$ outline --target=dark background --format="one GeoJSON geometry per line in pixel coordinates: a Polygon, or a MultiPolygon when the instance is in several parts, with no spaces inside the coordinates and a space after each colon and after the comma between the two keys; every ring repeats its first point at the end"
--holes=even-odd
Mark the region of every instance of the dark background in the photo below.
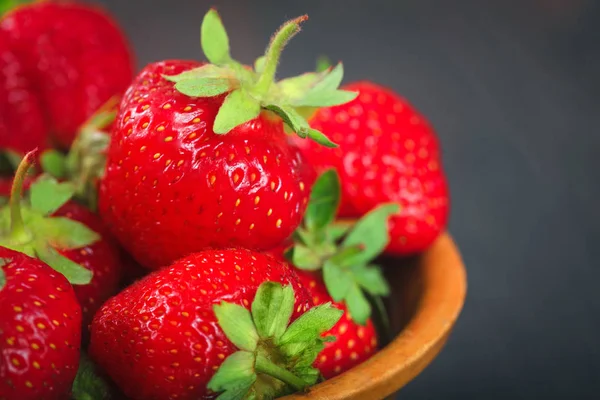
{"type": "Polygon", "coordinates": [[[437,360],[401,392],[404,399],[596,399],[600,390],[600,296],[595,293],[600,281],[598,268],[600,207],[600,2],[580,0],[394,1],[323,0],[297,1],[105,0],[105,4],[124,26],[137,51],[140,67],[151,61],[169,58],[200,58],[199,33],[200,21],[210,5],[217,5],[231,37],[233,56],[248,63],[263,52],[270,34],[285,20],[308,12],[310,19],[283,55],[279,76],[288,76],[314,68],[315,58],[322,54],[345,61],[346,82],[364,78],[392,87],[411,101],[435,126],[443,143],[445,165],[450,180],[453,206],[450,228],[462,251],[468,269],[469,291],[464,311],[448,344],[437,360]]]}

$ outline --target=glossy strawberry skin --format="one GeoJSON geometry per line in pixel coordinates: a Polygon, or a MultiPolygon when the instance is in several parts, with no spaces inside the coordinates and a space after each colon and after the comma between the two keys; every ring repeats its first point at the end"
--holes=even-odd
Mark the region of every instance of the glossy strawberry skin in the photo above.
{"type": "MultiPolygon", "coordinates": [[[[82,308],[84,328],[88,326],[97,310],[106,300],[117,292],[122,270],[120,249],[100,219],[84,207],[74,202],[68,202],[52,215],[59,217],[66,217],[81,223],[100,235],[100,240],[88,246],[75,250],[59,250],[62,255],[92,271],[94,275],[89,285],[75,285],[74,290],[82,308]]],[[[12,181],[8,179],[0,179],[0,196],[10,196],[12,181]]],[[[24,185],[25,189],[32,181],[26,181],[24,185]]]]}
{"type": "Polygon", "coordinates": [[[68,147],[73,140],[80,125],[112,96],[124,92],[133,77],[133,58],[126,39],[114,21],[99,8],[70,1],[60,2],[41,1],[18,7],[4,16],[0,21],[0,28],[8,33],[13,47],[27,67],[29,76],[37,87],[44,108],[47,112],[49,128],[56,142],[63,147],[68,147]]]}
{"type": "Polygon", "coordinates": [[[40,102],[32,84],[27,76],[25,68],[11,47],[6,32],[0,30],[0,150],[10,150],[22,154],[37,148],[43,149],[47,146],[48,132],[40,102]]]}
{"type": "Polygon", "coordinates": [[[0,291],[0,391],[0,399],[35,400],[39,399],[58,400],[68,398],[78,367],[81,335],[81,311],[71,285],[64,277],[40,261],[0,246],[0,257],[8,262],[2,267],[6,276],[6,285],[0,291]]]}
{"type": "Polygon", "coordinates": [[[398,202],[402,208],[401,213],[390,220],[391,241],[386,251],[391,254],[408,255],[425,250],[446,226],[449,212],[449,191],[442,165],[438,140],[433,129],[419,112],[405,100],[388,89],[369,82],[364,81],[346,85],[343,89],[360,92],[359,96],[351,102],[340,106],[320,109],[311,119],[311,126],[326,133],[340,147],[333,149],[317,146],[309,141],[295,140],[309,162],[319,171],[333,167],[337,169],[342,183],[342,202],[340,208],[340,217],[358,218],[380,203],[392,201],[398,202]]]}
{"type": "Polygon", "coordinates": [[[226,357],[236,350],[217,324],[212,305],[225,301],[249,307],[260,284],[267,281],[291,284],[295,292],[295,310],[292,320],[312,306],[310,295],[301,287],[294,271],[285,264],[265,255],[242,249],[223,250],[211,250],[193,254],[176,262],[172,266],[156,271],[132,285],[108,301],[95,316],[92,324],[90,350],[91,355],[129,397],[141,400],[188,399],[206,398],[215,395],[206,392],[206,384],[226,357]]]}
{"type": "Polygon", "coordinates": [[[201,65],[192,61],[164,61],[147,66],[127,91],[121,104],[108,153],[106,174],[100,185],[99,211],[124,247],[144,266],[155,269],[193,252],[212,247],[242,247],[259,250],[272,247],[290,235],[300,222],[307,203],[314,172],[304,161],[299,151],[289,143],[281,121],[265,113],[224,135],[217,135],[212,132],[213,120],[225,96],[209,98],[190,98],[176,91],[173,84],[162,78],[161,74],[174,75],[201,65]]]}

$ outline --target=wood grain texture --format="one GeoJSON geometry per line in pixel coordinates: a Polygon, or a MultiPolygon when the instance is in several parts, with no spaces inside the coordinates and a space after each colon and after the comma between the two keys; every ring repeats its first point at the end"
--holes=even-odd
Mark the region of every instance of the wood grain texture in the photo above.
{"type": "Polygon", "coordinates": [[[382,399],[404,386],[422,371],[437,355],[443,347],[463,306],[466,293],[466,272],[460,254],[451,237],[446,233],[441,236],[428,251],[421,256],[410,260],[384,260],[388,277],[393,288],[393,294],[387,305],[392,327],[398,334],[389,344],[367,361],[335,378],[331,379],[312,388],[308,393],[292,395],[282,398],[286,400],[373,400],[382,399]]]}

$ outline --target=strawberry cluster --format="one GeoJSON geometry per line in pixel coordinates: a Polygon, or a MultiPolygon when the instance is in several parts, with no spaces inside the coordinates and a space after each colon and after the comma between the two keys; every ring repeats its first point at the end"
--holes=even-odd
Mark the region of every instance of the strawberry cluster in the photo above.
{"type": "Polygon", "coordinates": [[[425,251],[446,227],[449,207],[448,192],[436,134],[422,115],[391,90],[366,81],[342,85],[343,65],[320,65],[316,71],[275,81],[277,64],[284,48],[308,17],[304,16],[285,22],[272,37],[265,53],[250,66],[236,61],[230,54],[228,35],[217,12],[209,9],[201,24],[201,43],[206,61],[166,60],[149,64],[133,77],[133,56],[121,31],[104,11],[72,1],[44,1],[25,4],[0,3],[0,155],[4,174],[0,181],[0,399],[104,399],[122,395],[132,399],[272,399],[300,391],[338,375],[369,358],[378,350],[383,332],[377,332],[374,320],[386,321],[382,299],[391,293],[382,267],[377,264],[379,255],[408,256],[425,251]]]}

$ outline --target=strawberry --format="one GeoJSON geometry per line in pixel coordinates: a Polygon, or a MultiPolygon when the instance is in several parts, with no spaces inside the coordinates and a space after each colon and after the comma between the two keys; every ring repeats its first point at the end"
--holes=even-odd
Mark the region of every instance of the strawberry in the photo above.
{"type": "Polygon", "coordinates": [[[449,212],[449,196],[448,187],[442,165],[438,140],[433,129],[423,116],[405,100],[390,90],[370,82],[362,81],[347,85],[343,88],[361,93],[356,99],[343,105],[319,109],[310,120],[311,127],[330,133],[340,147],[333,150],[323,148],[308,141],[297,141],[308,161],[320,172],[333,166],[340,174],[343,191],[340,217],[358,218],[382,202],[398,202],[401,206],[400,214],[391,219],[389,224],[391,237],[387,250],[390,254],[409,255],[425,250],[446,226],[449,212]]]}
{"type": "Polygon", "coordinates": [[[47,125],[57,144],[65,148],[71,144],[80,125],[105,102],[112,96],[123,92],[130,83],[133,75],[133,59],[126,38],[111,17],[98,7],[67,1],[56,2],[39,1],[17,7],[5,14],[0,21],[0,29],[8,33],[11,45],[25,65],[28,75],[38,90],[42,104],[47,113],[47,125]]]}
{"type": "MultiPolygon", "coordinates": [[[[98,217],[80,205],[69,200],[74,190],[71,184],[65,183],[60,184],[45,175],[32,182],[26,181],[30,186],[29,193],[30,205],[19,203],[23,175],[27,169],[33,153],[29,153],[29,158],[23,161],[14,182],[11,204],[0,209],[0,245],[40,258],[58,271],[72,277],[75,293],[82,307],[84,327],[88,325],[100,305],[117,291],[120,278],[121,261],[119,249],[98,217]]],[[[0,183],[0,196],[8,196],[6,180],[2,179],[0,183]]]]}
{"type": "Polygon", "coordinates": [[[303,286],[309,290],[315,305],[330,303],[335,307],[343,311],[342,317],[332,329],[323,334],[337,337],[335,341],[325,343],[325,347],[319,354],[314,365],[327,380],[361,363],[367,359],[377,351],[378,347],[377,333],[371,319],[367,320],[365,327],[353,321],[344,303],[333,301],[319,275],[312,272],[299,270],[297,273],[303,286]]]}
{"type": "Polygon", "coordinates": [[[305,105],[339,104],[354,98],[356,94],[338,90],[343,71],[341,64],[330,71],[307,74],[273,83],[275,69],[283,46],[298,30],[305,16],[285,23],[273,37],[265,56],[256,61],[255,71],[230,59],[227,35],[215,10],[209,10],[202,23],[202,47],[210,64],[179,60],[164,61],[151,64],[142,71],[124,95],[108,149],[106,173],[100,184],[99,211],[122,244],[142,265],[154,270],[193,252],[212,247],[243,247],[257,250],[270,248],[288,237],[298,225],[305,209],[313,173],[284,132],[284,123],[301,137],[312,139],[324,145],[334,145],[321,133],[311,128],[296,109],[305,105]]]}
{"type": "Polygon", "coordinates": [[[94,318],[91,330],[90,354],[128,396],[137,399],[187,399],[214,398],[216,393],[223,392],[222,398],[243,398],[247,394],[256,398],[273,398],[316,383],[319,372],[311,366],[324,341],[321,334],[331,328],[340,318],[341,312],[328,304],[307,310],[312,306],[309,294],[299,283],[294,271],[271,257],[245,249],[208,250],[190,255],[138,281],[104,304],[94,318]]]}
{"type": "Polygon", "coordinates": [[[65,277],[53,270],[41,261],[4,247],[0,248],[0,399],[38,400],[36,399],[59,400],[68,398],[78,367],[79,357],[79,345],[81,338],[81,310],[71,286],[65,277]]]}
{"type": "Polygon", "coordinates": [[[0,30],[0,151],[7,151],[19,154],[23,154],[35,148],[42,148],[47,146],[47,130],[40,102],[31,83],[26,75],[24,67],[11,47],[6,33],[0,30]]]}

